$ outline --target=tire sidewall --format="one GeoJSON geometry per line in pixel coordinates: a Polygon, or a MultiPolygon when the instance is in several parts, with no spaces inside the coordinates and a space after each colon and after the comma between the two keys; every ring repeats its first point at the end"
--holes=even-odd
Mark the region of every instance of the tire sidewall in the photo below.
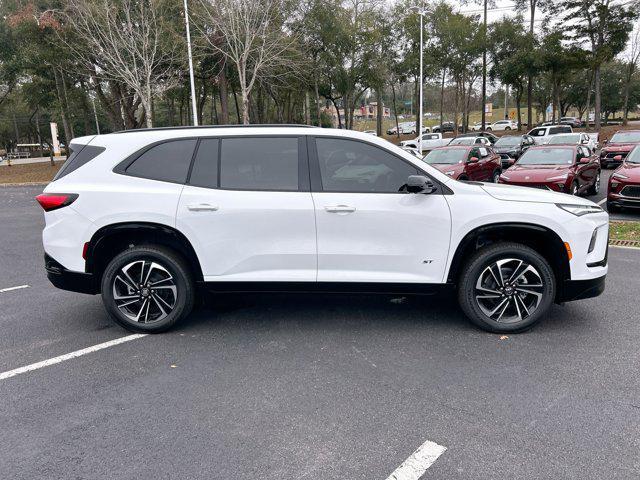
{"type": "Polygon", "coordinates": [[[152,247],[136,247],[119,254],[111,260],[104,272],[101,283],[101,291],[103,302],[108,313],[116,323],[131,331],[153,333],[164,331],[170,328],[179,320],[190,312],[193,304],[193,285],[187,269],[178,257],[166,251],[152,247]],[[175,281],[177,292],[176,304],[172,312],[160,321],[147,324],[134,322],[119,311],[113,298],[113,281],[119,270],[127,264],[138,260],[151,260],[157,262],[171,274],[175,281]]]}
{"type": "Polygon", "coordinates": [[[471,321],[482,329],[498,333],[513,333],[527,330],[540,321],[554,301],[556,289],[556,283],[555,276],[551,268],[544,258],[528,247],[515,244],[502,244],[499,248],[489,247],[478,252],[469,263],[468,267],[461,280],[459,287],[459,298],[461,306],[471,321]],[[537,269],[544,283],[545,287],[542,301],[534,313],[523,321],[517,323],[503,324],[496,322],[485,315],[477,304],[475,298],[475,285],[480,274],[487,266],[503,258],[514,258],[527,261],[537,269]]]}

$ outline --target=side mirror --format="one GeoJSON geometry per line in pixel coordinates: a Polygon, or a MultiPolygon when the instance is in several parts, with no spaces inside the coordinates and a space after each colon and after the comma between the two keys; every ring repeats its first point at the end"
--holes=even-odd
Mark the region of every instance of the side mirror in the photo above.
{"type": "Polygon", "coordinates": [[[407,191],[411,193],[415,193],[430,194],[436,191],[436,188],[433,184],[427,177],[420,175],[409,175],[407,182],[407,191]]]}
{"type": "Polygon", "coordinates": [[[472,157],[467,161],[470,163],[475,163],[479,161],[478,157],[472,157]]]}
{"type": "Polygon", "coordinates": [[[588,157],[583,157],[579,159],[579,163],[584,164],[590,163],[590,158],[588,157]]]}
{"type": "Polygon", "coordinates": [[[617,155],[612,159],[615,161],[622,161],[622,157],[621,155],[617,155]]]}

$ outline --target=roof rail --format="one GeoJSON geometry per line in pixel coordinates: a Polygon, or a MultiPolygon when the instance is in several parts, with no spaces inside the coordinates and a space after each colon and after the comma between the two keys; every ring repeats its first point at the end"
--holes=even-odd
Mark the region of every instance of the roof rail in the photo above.
{"type": "Polygon", "coordinates": [[[177,130],[224,128],[255,128],[278,127],[292,127],[315,128],[319,128],[313,125],[297,124],[251,124],[247,125],[241,124],[232,124],[228,125],[210,125],[188,126],[160,127],[122,130],[111,133],[118,134],[140,132],[158,131],[177,130]]]}

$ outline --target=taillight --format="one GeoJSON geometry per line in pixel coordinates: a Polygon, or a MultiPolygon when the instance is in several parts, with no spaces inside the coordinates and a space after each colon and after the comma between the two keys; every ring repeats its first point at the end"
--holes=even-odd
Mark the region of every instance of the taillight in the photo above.
{"type": "Polygon", "coordinates": [[[47,212],[67,206],[74,202],[78,198],[78,194],[48,193],[44,193],[34,197],[46,212],[47,212]]]}

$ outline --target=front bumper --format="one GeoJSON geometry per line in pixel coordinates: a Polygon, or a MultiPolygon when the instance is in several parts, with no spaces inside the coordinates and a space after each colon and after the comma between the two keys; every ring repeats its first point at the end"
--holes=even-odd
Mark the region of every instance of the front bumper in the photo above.
{"type": "Polygon", "coordinates": [[[556,300],[559,303],[596,297],[602,294],[605,289],[605,285],[606,275],[597,278],[585,280],[565,280],[556,300]]]}
{"type": "Polygon", "coordinates": [[[551,191],[555,192],[566,193],[568,190],[565,183],[563,181],[555,182],[533,182],[535,181],[528,182],[508,181],[500,180],[500,183],[517,186],[521,186],[551,191]]]}
{"type": "Polygon", "coordinates": [[[45,263],[45,269],[47,273],[47,277],[54,286],[60,289],[80,293],[91,294],[95,294],[99,293],[99,289],[93,273],[77,272],[68,270],[50,256],[45,253],[44,257],[45,263]]]}

